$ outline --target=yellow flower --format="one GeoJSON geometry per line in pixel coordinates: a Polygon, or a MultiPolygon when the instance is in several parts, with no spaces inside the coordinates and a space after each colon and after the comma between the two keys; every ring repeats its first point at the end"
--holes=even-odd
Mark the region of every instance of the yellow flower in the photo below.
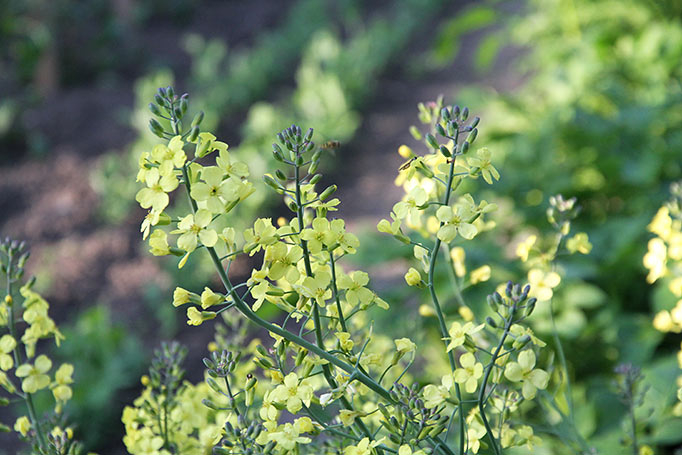
{"type": "Polygon", "coordinates": [[[405,444],[404,444],[399,447],[398,451],[398,455],[425,455],[427,454],[423,450],[419,450],[415,452],[412,449],[409,445],[405,444]]]}
{"type": "Polygon", "coordinates": [[[161,229],[155,229],[149,238],[150,252],[155,256],[162,256],[170,254],[170,249],[167,240],[167,236],[166,232],[161,229]]]}
{"type": "Polygon", "coordinates": [[[337,331],[336,336],[339,340],[341,348],[346,351],[350,351],[353,349],[354,343],[351,339],[350,340],[351,336],[348,332],[338,332],[337,331]]]}
{"type": "Polygon", "coordinates": [[[213,306],[224,302],[225,298],[223,295],[214,293],[209,287],[205,287],[201,295],[200,300],[202,309],[207,309],[213,306]]]}
{"type": "Polygon", "coordinates": [[[332,298],[332,291],[328,288],[331,281],[331,275],[326,272],[318,272],[315,277],[306,277],[300,285],[295,285],[294,288],[307,298],[315,300],[319,306],[324,307],[326,304],[326,300],[332,298]]]}
{"type": "Polygon", "coordinates": [[[410,192],[406,194],[403,200],[395,204],[392,211],[395,213],[397,219],[408,219],[408,223],[412,225],[418,225],[419,223],[420,212],[418,207],[423,206],[428,200],[428,196],[425,190],[419,186],[413,188],[410,192]]]}
{"type": "Polygon", "coordinates": [[[379,441],[375,440],[370,442],[369,438],[365,437],[356,445],[347,446],[344,450],[344,455],[371,455],[373,452],[373,448],[381,444],[380,439],[379,441]]]}
{"type": "Polygon", "coordinates": [[[12,356],[12,352],[15,348],[17,344],[15,339],[11,335],[7,334],[0,338],[0,370],[8,371],[10,369],[14,366],[14,360],[12,356]]]}
{"type": "Polygon", "coordinates": [[[190,214],[183,218],[178,224],[178,229],[171,233],[181,234],[177,241],[178,247],[190,253],[196,249],[199,239],[206,247],[213,247],[217,243],[218,237],[216,231],[212,229],[206,229],[212,220],[213,215],[210,211],[203,209],[199,209],[194,215],[190,214]]]}
{"type": "Polygon", "coordinates": [[[278,241],[277,230],[273,225],[270,218],[260,218],[255,221],[253,228],[246,229],[243,234],[246,244],[244,250],[249,252],[251,256],[257,252],[263,247],[273,244],[278,241]]]}
{"type": "Polygon", "coordinates": [[[168,193],[176,189],[179,183],[177,178],[172,173],[167,175],[161,176],[157,168],[153,168],[146,172],[145,181],[147,187],[137,191],[136,199],[144,209],[150,208],[157,212],[162,212],[168,206],[169,200],[168,193]]]}
{"type": "Polygon", "coordinates": [[[268,434],[269,440],[277,443],[277,445],[286,451],[290,451],[294,449],[296,445],[300,443],[305,444],[310,443],[311,439],[307,437],[299,436],[300,432],[298,427],[287,422],[285,425],[278,427],[278,431],[272,432],[268,434]]]}
{"type": "Polygon", "coordinates": [[[404,278],[406,282],[409,286],[417,286],[421,284],[422,280],[421,276],[418,270],[414,268],[411,267],[405,275],[404,278]]]}
{"type": "Polygon", "coordinates": [[[394,341],[397,351],[403,353],[414,352],[416,349],[416,344],[408,338],[395,339],[394,341]]]}
{"type": "Polygon", "coordinates": [[[453,377],[450,373],[442,377],[440,386],[430,384],[425,387],[423,391],[423,395],[425,402],[425,406],[428,408],[434,408],[441,405],[446,399],[450,397],[450,390],[453,385],[453,377]]]}
{"type": "Polygon", "coordinates": [[[536,358],[534,352],[530,350],[522,351],[518,356],[518,361],[508,363],[505,369],[504,374],[507,379],[513,382],[523,382],[522,393],[524,397],[529,400],[534,398],[538,389],[546,389],[549,379],[549,374],[545,371],[541,369],[534,369],[536,362],[536,358]]]}
{"type": "Polygon", "coordinates": [[[567,240],[566,246],[569,252],[573,253],[578,252],[582,254],[589,254],[592,249],[592,245],[589,241],[588,234],[581,232],[576,234],[571,238],[567,240]]]}
{"type": "Polygon", "coordinates": [[[491,269],[489,265],[484,265],[472,271],[470,275],[470,280],[472,285],[482,282],[488,281],[491,276],[491,269]]]}
{"type": "Polygon", "coordinates": [[[437,237],[443,242],[448,243],[452,241],[458,234],[462,237],[468,240],[472,239],[478,232],[477,228],[469,221],[474,217],[474,212],[466,205],[459,205],[454,208],[447,206],[443,206],[438,209],[436,216],[439,221],[445,224],[438,230],[437,237]]]}
{"type": "Polygon", "coordinates": [[[199,296],[196,294],[182,288],[176,287],[173,294],[173,301],[172,303],[174,307],[177,307],[188,303],[194,299],[195,303],[199,296]]]}
{"type": "MultiPolygon", "coordinates": [[[[670,314],[667,310],[663,310],[656,314],[653,321],[653,325],[658,331],[665,332],[670,332],[675,331],[675,325],[670,314]]],[[[677,331],[679,333],[679,327],[677,331]]]]}
{"type": "Polygon", "coordinates": [[[651,222],[648,226],[649,230],[658,236],[663,239],[667,239],[672,231],[672,219],[669,214],[669,211],[667,207],[661,207],[656,214],[651,222]]]}
{"type": "Polygon", "coordinates": [[[472,310],[467,306],[461,306],[458,308],[458,312],[463,319],[468,322],[473,321],[475,316],[472,310]]]}
{"type": "Polygon", "coordinates": [[[458,277],[462,277],[466,274],[465,259],[466,253],[465,255],[465,250],[461,247],[455,247],[450,250],[450,256],[452,260],[455,272],[458,277]]]}
{"type": "Polygon", "coordinates": [[[347,427],[353,425],[356,418],[364,415],[362,412],[354,411],[343,409],[339,411],[339,418],[343,425],[347,427]]]}
{"type": "Polygon", "coordinates": [[[284,383],[276,387],[271,395],[271,398],[276,401],[285,403],[287,410],[293,414],[297,413],[302,408],[303,404],[309,407],[313,394],[312,387],[299,380],[299,379],[296,373],[293,372],[284,377],[284,383]]]}
{"type": "Polygon", "coordinates": [[[653,283],[661,277],[665,275],[667,271],[666,263],[667,255],[667,249],[663,240],[659,238],[653,238],[648,243],[648,250],[643,259],[643,264],[649,271],[647,278],[647,283],[653,283]]]}
{"type": "Polygon", "coordinates": [[[473,157],[467,158],[468,165],[472,168],[470,172],[476,176],[479,171],[483,179],[489,184],[493,184],[493,179],[499,181],[500,175],[496,168],[491,164],[491,152],[486,148],[477,149],[477,157],[473,157]]]}
{"type": "Polygon", "coordinates": [[[29,419],[25,416],[20,416],[16,421],[14,425],[14,430],[21,434],[22,436],[26,437],[31,428],[31,424],[29,419]]]}
{"type": "Polygon", "coordinates": [[[52,391],[56,401],[61,402],[65,402],[71,399],[72,395],[72,391],[69,384],[73,383],[72,375],[74,370],[73,364],[62,364],[55,374],[55,385],[53,385],[52,391]]]}
{"type": "Polygon", "coordinates": [[[546,301],[551,299],[553,295],[553,291],[552,289],[559,285],[561,278],[556,272],[551,272],[545,273],[539,269],[531,269],[528,274],[528,280],[531,286],[531,295],[535,296],[540,301],[546,301]]]}
{"type": "Polygon", "coordinates": [[[456,321],[452,323],[452,324],[449,330],[450,342],[447,347],[447,352],[460,346],[464,345],[468,337],[484,328],[484,323],[476,326],[471,322],[468,322],[463,325],[456,321]]]}
{"type": "Polygon", "coordinates": [[[518,244],[516,251],[516,255],[524,262],[526,262],[532,249],[535,244],[537,239],[537,235],[530,235],[522,242],[518,244]]]}
{"type": "Polygon", "coordinates": [[[24,378],[22,382],[22,390],[27,393],[34,393],[49,386],[50,382],[50,378],[46,373],[52,368],[52,362],[46,355],[41,355],[37,357],[34,365],[28,364],[24,364],[18,367],[16,371],[16,376],[20,378],[24,378]]]}
{"type": "Polygon", "coordinates": [[[478,384],[478,380],[483,374],[483,365],[477,362],[474,354],[467,352],[461,356],[459,360],[461,365],[461,368],[456,369],[454,373],[454,380],[459,384],[464,384],[464,387],[467,393],[474,393],[478,384]]]}
{"type": "Polygon", "coordinates": [[[196,307],[192,306],[187,309],[187,317],[188,319],[187,324],[190,325],[197,326],[201,325],[204,321],[213,319],[218,315],[214,312],[204,311],[199,311],[196,307]]]}
{"type": "Polygon", "coordinates": [[[223,170],[215,166],[210,166],[202,169],[201,174],[203,181],[194,183],[191,188],[191,197],[198,202],[204,202],[208,210],[214,213],[220,213],[224,211],[227,203],[234,201],[239,199],[238,192],[239,182],[229,178],[224,180],[225,176],[223,170]]]}

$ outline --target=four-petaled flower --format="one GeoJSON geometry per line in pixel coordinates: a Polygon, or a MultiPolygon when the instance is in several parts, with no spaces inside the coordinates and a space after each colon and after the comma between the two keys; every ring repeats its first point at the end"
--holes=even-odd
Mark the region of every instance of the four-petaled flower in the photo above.
{"type": "Polygon", "coordinates": [[[518,361],[507,364],[504,374],[507,379],[513,382],[519,382],[523,381],[522,392],[525,399],[534,399],[537,389],[546,389],[549,379],[549,374],[545,371],[541,369],[534,369],[536,362],[536,357],[533,351],[527,350],[522,352],[518,356],[518,361]]]}
{"type": "Polygon", "coordinates": [[[22,381],[22,390],[27,393],[34,393],[49,386],[50,382],[50,378],[46,373],[52,368],[52,362],[46,355],[41,355],[36,358],[35,364],[33,365],[27,363],[22,365],[17,368],[15,373],[17,377],[24,378],[22,381]]]}
{"type": "Polygon", "coordinates": [[[283,384],[277,386],[271,395],[271,399],[275,401],[284,403],[288,411],[294,414],[298,412],[304,404],[309,407],[313,394],[313,389],[303,381],[300,381],[296,373],[292,372],[285,376],[283,384]]]}
{"type": "Polygon", "coordinates": [[[531,269],[528,273],[528,280],[531,286],[531,295],[535,296],[540,301],[546,301],[551,299],[553,295],[553,291],[552,289],[559,285],[561,278],[556,272],[550,272],[546,273],[539,269],[531,269]]]}
{"type": "Polygon", "coordinates": [[[481,175],[488,184],[493,184],[493,179],[499,181],[500,175],[496,168],[491,164],[491,152],[486,148],[482,148],[477,151],[477,157],[468,157],[467,162],[471,168],[471,172],[475,175],[480,172],[481,175]]]}
{"type": "Polygon", "coordinates": [[[212,220],[212,214],[209,210],[200,209],[194,215],[190,214],[179,221],[178,225],[178,229],[171,233],[181,234],[177,241],[178,247],[190,253],[195,250],[199,240],[204,245],[208,247],[213,247],[217,243],[218,237],[216,231],[212,229],[207,229],[212,220]]]}
{"type": "Polygon", "coordinates": [[[476,389],[478,384],[478,380],[483,374],[483,365],[477,362],[473,353],[467,352],[461,356],[459,360],[461,365],[461,368],[455,370],[454,375],[454,380],[459,384],[464,384],[464,387],[467,393],[473,393],[476,389]]]}
{"type": "Polygon", "coordinates": [[[145,174],[145,181],[147,188],[140,189],[136,195],[136,199],[143,208],[150,208],[156,212],[161,212],[168,206],[169,200],[168,193],[176,189],[179,183],[175,175],[172,173],[162,176],[157,168],[152,168],[145,174]]]}
{"type": "Polygon", "coordinates": [[[448,243],[452,241],[458,234],[468,240],[472,239],[477,233],[477,228],[469,221],[474,217],[475,212],[465,205],[459,205],[454,208],[447,206],[443,206],[438,209],[436,213],[437,219],[444,225],[438,229],[437,237],[443,242],[448,243]]]}

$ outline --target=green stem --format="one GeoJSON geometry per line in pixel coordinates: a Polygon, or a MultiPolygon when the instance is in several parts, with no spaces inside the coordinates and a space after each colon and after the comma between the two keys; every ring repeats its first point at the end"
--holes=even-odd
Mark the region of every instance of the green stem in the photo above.
{"type": "Polygon", "coordinates": [[[343,313],[337,287],[335,265],[335,260],[332,251],[329,251],[330,263],[331,272],[332,276],[332,289],[337,308],[338,316],[341,327],[344,332],[348,332],[345,319],[343,313]]]}
{"type": "Polygon", "coordinates": [[[496,455],[500,455],[502,453],[493,434],[485,412],[485,399],[484,399],[487,383],[490,377],[490,375],[495,365],[499,354],[509,333],[509,331],[513,321],[513,316],[516,310],[516,304],[514,304],[511,309],[509,318],[506,322],[503,334],[493,354],[490,362],[486,369],[479,392],[478,403],[480,414],[493,449],[496,455]]]}
{"type": "MultiPolygon", "coordinates": [[[[430,252],[430,256],[428,276],[428,286],[432,302],[438,319],[440,331],[446,347],[446,349],[448,344],[447,339],[449,335],[445,320],[435,289],[434,278],[437,258],[441,245],[441,240],[436,237],[434,244],[430,252]]],[[[459,421],[460,437],[459,444],[460,454],[464,454],[465,442],[465,425],[464,414],[462,411],[462,398],[459,384],[455,383],[455,390],[457,398],[460,404],[459,421]]],[[[454,177],[455,157],[453,156],[450,164],[448,180],[445,191],[443,205],[449,205],[452,186],[454,177]]],[[[447,353],[452,372],[457,368],[453,349],[447,353]]],[[[441,227],[445,224],[441,222],[441,227]]]]}

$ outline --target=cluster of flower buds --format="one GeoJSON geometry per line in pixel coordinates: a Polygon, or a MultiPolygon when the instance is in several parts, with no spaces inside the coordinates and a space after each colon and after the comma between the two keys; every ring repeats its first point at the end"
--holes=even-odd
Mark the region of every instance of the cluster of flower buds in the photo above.
{"type": "Polygon", "coordinates": [[[24,274],[24,269],[26,262],[30,256],[30,252],[27,248],[26,242],[22,241],[13,240],[6,236],[5,238],[0,240],[0,264],[0,270],[3,274],[8,275],[11,281],[16,281],[22,278],[24,274]]]}
{"type": "MultiPolygon", "coordinates": [[[[154,97],[154,102],[149,104],[149,108],[152,114],[169,122],[172,131],[167,131],[159,120],[152,118],[149,123],[149,127],[153,134],[163,139],[166,139],[177,135],[181,128],[181,122],[188,109],[188,94],[186,93],[180,96],[175,93],[173,87],[169,86],[165,88],[159,88],[154,97]]],[[[190,129],[183,135],[183,139],[186,135],[189,142],[195,142],[200,132],[199,126],[204,118],[204,112],[199,112],[193,118],[190,129]]]]}
{"type": "Polygon", "coordinates": [[[235,356],[231,351],[223,350],[219,355],[218,351],[211,354],[211,358],[204,358],[203,362],[207,369],[210,376],[214,378],[221,377],[226,377],[229,373],[233,372],[241,356],[241,352],[235,356]]]}
{"type": "Polygon", "coordinates": [[[389,438],[396,444],[408,443],[414,447],[418,442],[429,437],[436,437],[445,429],[449,421],[449,416],[442,414],[443,407],[428,408],[421,397],[418,384],[414,384],[410,387],[395,382],[390,392],[392,399],[399,405],[393,408],[395,412],[390,412],[384,405],[380,404],[379,409],[384,418],[383,424],[390,431],[389,438]]]}
{"type": "Polygon", "coordinates": [[[160,394],[171,395],[179,389],[185,374],[182,364],[187,354],[187,349],[178,342],[174,341],[169,343],[163,342],[160,349],[156,349],[154,355],[149,372],[149,383],[153,389],[159,392],[160,394]]]}
{"type": "MultiPolygon", "coordinates": [[[[537,301],[536,297],[528,298],[530,290],[530,284],[523,287],[519,284],[515,284],[509,281],[505,289],[505,294],[504,298],[500,293],[495,292],[487,297],[487,302],[490,307],[502,320],[502,325],[509,325],[520,322],[531,315],[535,307],[537,301]]],[[[487,324],[494,328],[498,327],[498,324],[493,317],[489,316],[486,319],[487,324]]]]}
{"type": "Polygon", "coordinates": [[[257,444],[256,440],[264,429],[263,423],[256,421],[252,421],[248,423],[242,418],[240,418],[237,427],[233,426],[229,421],[225,423],[225,435],[218,444],[213,448],[212,455],[228,455],[236,453],[247,455],[265,455],[270,454],[276,445],[273,440],[264,446],[257,444]]]}
{"type": "Polygon", "coordinates": [[[73,431],[69,428],[63,430],[56,426],[53,431],[48,434],[48,450],[50,455],[80,455],[82,452],[82,444],[73,440],[73,431]]]}

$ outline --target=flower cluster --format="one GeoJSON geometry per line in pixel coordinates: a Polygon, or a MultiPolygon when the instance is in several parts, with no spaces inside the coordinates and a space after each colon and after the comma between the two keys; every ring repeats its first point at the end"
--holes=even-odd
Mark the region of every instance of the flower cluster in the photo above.
{"type": "MultiPolygon", "coordinates": [[[[318,191],[320,159],[327,149],[313,143],[313,131],[293,125],[279,133],[272,152],[280,168],[262,177],[265,185],[282,196],[291,216],[255,219],[247,229],[237,231],[233,208],[259,188],[248,180],[248,168],[229,155],[228,146],[207,132],[200,132],[201,114],[184,133],[181,120],[187,110],[187,96],[178,97],[170,87],[158,90],[150,128],[165,141],[141,158],[138,180],[145,184],[137,199],[149,211],[141,229],[155,255],[176,254],[181,268],[192,252],[204,249],[213,264],[224,289],[175,289],[172,305],[187,308],[188,325],[198,326],[211,319],[230,321],[238,314],[268,331],[270,343],[253,340],[247,349],[230,343],[227,331],[212,344],[213,355],[205,359],[206,379],[202,386],[180,385],[159,389],[154,375],[134,407],[125,410],[126,442],[131,453],[189,453],[213,445],[213,453],[341,453],[348,455],[395,453],[407,455],[474,453],[487,446],[500,455],[502,448],[539,444],[539,439],[522,419],[521,403],[532,400],[550,385],[550,372],[540,367],[543,344],[524,323],[539,301],[548,300],[559,279],[539,270],[530,274],[533,286],[508,284],[489,297],[486,313],[477,315],[464,300],[461,290],[492,278],[492,268],[484,264],[467,274],[463,243],[495,226],[486,216],[497,207],[468,193],[456,194],[464,180],[494,183],[500,176],[488,149],[470,150],[478,134],[479,118],[469,119],[469,109],[435,103],[420,106],[420,115],[432,128],[424,137],[414,128],[414,135],[425,140],[428,152],[420,156],[404,145],[398,152],[406,159],[395,182],[405,189],[405,197],[394,206],[389,219],[380,221],[378,229],[413,247],[417,264],[404,275],[408,285],[428,289],[443,345],[441,355],[449,361],[450,370],[422,388],[412,379],[410,367],[417,358],[418,345],[406,337],[394,340],[375,333],[370,311],[388,310],[389,304],[370,289],[366,271],[346,269],[340,260],[360,249],[359,239],[347,230],[343,220],[331,216],[339,204],[335,184],[318,191]],[[441,251],[455,278],[457,307],[440,306],[433,278],[441,251]],[[202,398],[207,411],[191,418],[181,411],[188,390],[199,396],[206,389],[213,394],[202,398]],[[256,264],[246,281],[235,285],[228,271],[236,259],[256,264]],[[189,201],[188,211],[177,213],[167,207],[174,191],[182,189],[189,201]],[[194,143],[194,156],[190,159],[184,149],[194,143]],[[168,235],[178,235],[172,247],[168,235]]],[[[575,249],[584,252],[589,242],[576,234],[575,249]]]]}
{"type": "MultiPolygon", "coordinates": [[[[676,183],[671,186],[672,199],[662,206],[658,211],[647,228],[656,236],[648,242],[648,251],[642,261],[649,272],[647,278],[650,284],[661,280],[676,300],[674,307],[667,309],[661,309],[654,317],[653,324],[656,329],[662,332],[682,333],[682,183],[676,183]]],[[[678,416],[682,416],[682,374],[677,379],[678,393],[678,400],[673,411],[678,416]]],[[[679,366],[682,370],[682,342],[677,356],[679,366]]]]}
{"type": "MultiPolygon", "coordinates": [[[[71,428],[62,429],[64,420],[61,414],[64,406],[72,397],[73,365],[66,363],[55,369],[51,359],[45,354],[36,354],[38,340],[51,337],[58,346],[64,337],[48,314],[49,303],[32,289],[36,279],[32,278],[22,284],[24,275],[24,267],[29,255],[25,244],[7,238],[0,241],[0,275],[7,293],[0,303],[0,385],[12,400],[19,400],[25,402],[27,415],[20,415],[12,428],[40,454],[79,454],[82,446],[73,439],[73,432],[71,428]],[[54,414],[39,419],[34,404],[34,394],[49,389],[54,399],[54,414]]],[[[0,405],[8,405],[9,399],[0,396],[0,405]]],[[[0,424],[5,431],[11,431],[7,425],[0,424]]]]}

